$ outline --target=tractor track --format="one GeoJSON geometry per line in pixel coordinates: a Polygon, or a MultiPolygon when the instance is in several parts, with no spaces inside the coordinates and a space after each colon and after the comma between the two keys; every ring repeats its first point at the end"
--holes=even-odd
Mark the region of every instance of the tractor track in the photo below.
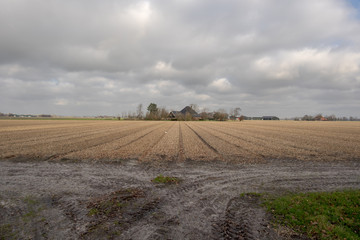
{"type": "MultiPolygon", "coordinates": [[[[260,204],[261,200],[257,195],[245,194],[254,192],[259,193],[282,194],[288,192],[329,191],[344,189],[360,189],[360,165],[359,161],[324,162],[288,160],[270,160],[265,163],[251,164],[234,164],[218,161],[204,163],[188,160],[160,165],[136,160],[125,160],[120,163],[48,162],[0,160],[0,198],[0,221],[10,224],[16,228],[26,228],[30,227],[18,220],[26,208],[22,199],[30,195],[39,205],[40,211],[31,226],[35,226],[38,232],[43,233],[50,238],[61,236],[65,239],[96,239],[101,235],[96,235],[91,229],[96,229],[106,236],[108,227],[120,222],[114,227],[122,230],[116,235],[110,231],[112,239],[285,239],[271,227],[270,218],[260,204]],[[124,208],[124,213],[121,218],[96,218],[89,216],[87,204],[119,190],[138,189],[144,193],[142,197],[124,208]],[[177,177],[183,180],[179,184],[170,185],[153,183],[151,180],[160,174],[177,177]]],[[[43,239],[28,229],[27,233],[19,231],[22,235],[18,238],[34,238],[43,239]]]]}

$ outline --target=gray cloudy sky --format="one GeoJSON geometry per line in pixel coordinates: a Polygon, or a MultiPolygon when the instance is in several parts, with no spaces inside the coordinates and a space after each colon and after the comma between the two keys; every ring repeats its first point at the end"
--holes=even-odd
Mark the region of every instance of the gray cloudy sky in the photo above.
{"type": "Polygon", "coordinates": [[[54,0],[0,0],[0,112],[70,115],[116,115],[130,110],[134,111],[140,102],[146,107],[152,101],[171,110],[179,110],[192,102],[212,110],[223,108],[241,107],[243,114],[250,116],[275,115],[282,117],[300,116],[318,113],[360,117],[360,14],[358,1],[336,0],[300,0],[296,1],[282,0],[210,0],[137,1],[131,0],[78,0],[74,1],[54,0]]]}

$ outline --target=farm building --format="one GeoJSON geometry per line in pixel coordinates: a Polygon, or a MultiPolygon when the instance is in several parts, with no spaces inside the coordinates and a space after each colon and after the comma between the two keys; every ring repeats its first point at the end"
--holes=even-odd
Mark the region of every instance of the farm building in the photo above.
{"type": "Polygon", "coordinates": [[[186,116],[191,116],[192,119],[200,119],[200,115],[194,110],[191,107],[187,106],[180,111],[172,111],[169,113],[168,118],[174,120],[181,120],[185,119],[186,116]]]}
{"type": "Polygon", "coordinates": [[[179,111],[171,111],[168,116],[168,118],[172,119],[176,119],[176,117],[180,114],[182,113],[179,111]]]}
{"type": "Polygon", "coordinates": [[[263,115],[262,120],[280,120],[278,117],[274,116],[264,116],[263,115]]]}

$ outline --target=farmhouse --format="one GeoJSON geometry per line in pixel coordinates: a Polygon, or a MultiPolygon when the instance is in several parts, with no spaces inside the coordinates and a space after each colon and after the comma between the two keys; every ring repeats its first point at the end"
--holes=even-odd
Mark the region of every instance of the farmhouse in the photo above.
{"type": "Polygon", "coordinates": [[[180,111],[171,111],[168,116],[169,119],[176,120],[182,120],[189,116],[193,119],[200,119],[200,115],[194,110],[191,107],[187,106],[180,111]]]}
{"type": "Polygon", "coordinates": [[[176,119],[176,117],[180,114],[182,113],[179,111],[171,111],[168,116],[168,118],[172,119],[176,119]]]}

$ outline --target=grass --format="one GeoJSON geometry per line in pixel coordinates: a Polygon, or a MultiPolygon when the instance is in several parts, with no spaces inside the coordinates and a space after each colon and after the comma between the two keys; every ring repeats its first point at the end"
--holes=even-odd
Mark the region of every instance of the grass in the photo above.
{"type": "Polygon", "coordinates": [[[276,222],[294,229],[294,230],[305,234],[314,239],[345,239],[350,240],[360,239],[360,190],[349,190],[340,192],[294,194],[283,196],[276,198],[267,197],[264,203],[267,208],[275,217],[276,222]]]}
{"type": "Polygon", "coordinates": [[[131,201],[135,199],[143,196],[143,192],[137,189],[128,188],[130,189],[122,189],[118,191],[113,192],[110,194],[102,197],[88,204],[88,210],[89,208],[88,215],[91,216],[97,216],[110,217],[119,214],[121,215],[121,212],[123,208],[128,206],[131,201]]]}
{"type": "Polygon", "coordinates": [[[18,239],[17,235],[14,231],[13,233],[13,226],[9,224],[2,224],[4,225],[0,225],[0,240],[1,240],[18,239]]]}
{"type": "Polygon", "coordinates": [[[180,179],[176,177],[164,176],[161,174],[159,175],[151,181],[155,183],[174,184],[178,184],[181,180],[180,179]]]}

